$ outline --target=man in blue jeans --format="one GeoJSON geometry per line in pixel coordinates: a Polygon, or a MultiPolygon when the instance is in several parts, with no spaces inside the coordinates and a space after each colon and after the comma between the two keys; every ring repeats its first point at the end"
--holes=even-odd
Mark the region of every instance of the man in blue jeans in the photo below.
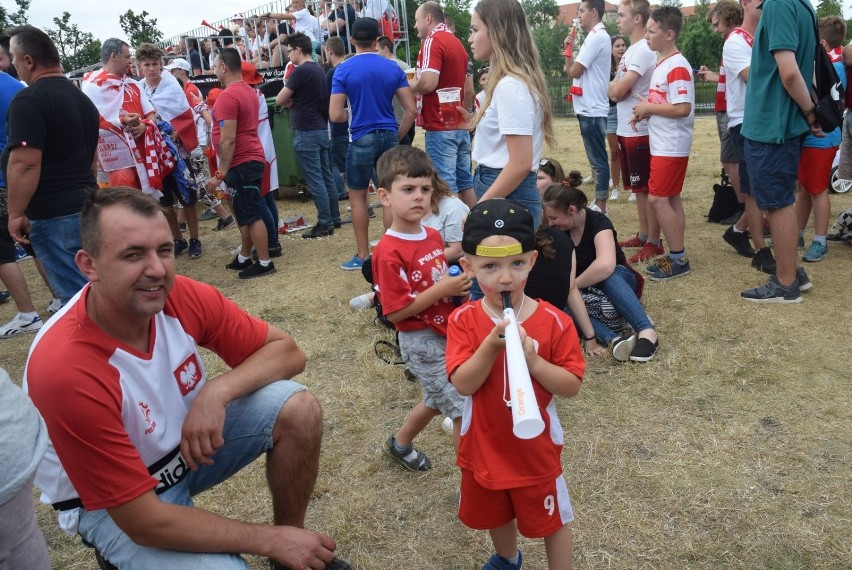
{"type": "Polygon", "coordinates": [[[99,114],[93,103],[64,76],[56,47],[45,32],[27,25],[10,29],[12,55],[20,78],[30,86],[18,93],[10,104],[8,114],[8,141],[2,157],[2,166],[8,190],[8,227],[11,238],[20,243],[31,243],[46,271],[51,287],[63,305],[88,282],[73,262],[80,245],[79,216],[87,189],[96,187],[96,155],[99,114]]]}
{"type": "Polygon", "coordinates": [[[212,287],[176,274],[170,228],[156,201],[131,188],[112,188],[91,192],[81,214],[82,246],[76,262],[90,282],[34,341],[23,384],[45,420],[52,444],[36,473],[36,485],[59,512],[60,528],[94,546],[105,560],[123,570],[165,568],[247,569],[241,553],[268,557],[273,567],[346,570],[350,566],[334,557],[335,540],[303,526],[318,471],[322,433],[322,411],[315,397],[291,378],[305,369],[305,354],[288,334],[246,313],[212,287]],[[248,523],[193,506],[193,496],[226,481],[261,455],[266,455],[265,467],[272,506],[273,524],[248,523]],[[227,365],[214,381],[209,381],[198,346],[214,351],[227,365]]]}
{"type": "MultiPolygon", "coordinates": [[[[348,200],[344,179],[346,168],[346,159],[349,142],[349,125],[347,121],[337,123],[329,120],[329,127],[331,142],[330,154],[332,163],[332,174],[334,178],[339,200],[348,200]]],[[[326,82],[330,98],[334,74],[338,65],[343,62],[345,53],[343,40],[339,37],[329,37],[324,46],[327,59],[331,66],[326,73],[326,82]]]]}
{"type": "MultiPolygon", "coordinates": [[[[346,174],[357,250],[353,258],[339,266],[345,270],[360,270],[369,254],[369,223],[367,189],[377,161],[385,151],[396,146],[412,126],[416,112],[415,102],[405,74],[395,63],[384,58],[376,53],[376,42],[381,33],[378,21],[365,17],[356,20],[351,27],[350,41],[356,50],[356,55],[342,63],[335,69],[329,113],[331,122],[341,122],[350,119],[350,144],[347,155],[346,174]],[[392,102],[395,95],[406,110],[401,122],[397,125],[392,102]],[[345,107],[348,96],[349,114],[345,107]]],[[[390,220],[386,218],[385,225],[389,226],[390,220]]]]}
{"type": "Polygon", "coordinates": [[[301,166],[318,213],[317,223],[310,231],[303,234],[302,238],[309,239],[333,235],[335,228],[340,228],[341,224],[337,192],[330,157],[330,140],[327,126],[328,118],[328,94],[325,71],[313,60],[311,40],[305,34],[297,33],[287,37],[283,43],[290,48],[290,61],[297,66],[285,83],[276,100],[279,105],[290,107],[292,125],[294,129],[294,150],[301,166]]]}
{"type": "MultiPolygon", "coordinates": [[[[578,12],[581,27],[588,33],[576,58],[566,55],[566,69],[573,82],[570,90],[573,108],[577,117],[586,153],[595,178],[595,204],[605,213],[609,190],[610,171],[606,148],[606,122],[609,111],[607,92],[610,79],[611,63],[611,40],[602,21],[604,10],[604,0],[582,0],[578,12]]],[[[574,39],[570,35],[565,43],[573,45],[574,39]]]]}
{"type": "Polygon", "coordinates": [[[415,26],[422,43],[417,59],[416,72],[417,79],[412,84],[412,91],[419,97],[418,124],[425,129],[425,150],[431,159],[438,174],[460,198],[471,208],[476,203],[471,172],[471,152],[470,135],[454,109],[452,117],[445,118],[440,111],[437,89],[460,88],[459,107],[465,99],[465,87],[468,59],[467,52],[461,43],[446,26],[444,12],[439,3],[428,1],[419,6],[415,14],[415,26]]]}

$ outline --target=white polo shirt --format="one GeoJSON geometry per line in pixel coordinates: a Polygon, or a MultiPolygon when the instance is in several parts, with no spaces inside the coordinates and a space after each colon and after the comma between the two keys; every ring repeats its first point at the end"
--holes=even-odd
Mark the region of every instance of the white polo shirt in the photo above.
{"type": "Polygon", "coordinates": [[[611,40],[603,23],[599,22],[588,34],[575,60],[584,66],[585,70],[580,77],[574,78],[571,90],[573,107],[576,114],[592,117],[607,117],[609,112],[609,101],[607,95],[607,90],[610,79],[611,63],[611,40]]]}

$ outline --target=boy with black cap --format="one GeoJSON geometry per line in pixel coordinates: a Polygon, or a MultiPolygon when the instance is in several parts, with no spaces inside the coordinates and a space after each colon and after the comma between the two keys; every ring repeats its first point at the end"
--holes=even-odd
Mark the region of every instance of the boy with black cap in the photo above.
{"type": "Polygon", "coordinates": [[[560,462],[563,431],[556,414],[554,395],[573,397],[580,391],[585,365],[577,334],[570,318],[549,303],[525,297],[524,286],[537,256],[535,230],[531,214],[517,203],[503,199],[481,201],[470,212],[464,227],[462,268],[477,278],[485,298],[463,305],[450,316],[446,356],[448,377],[465,400],[457,462],[462,472],[459,518],[469,528],[489,530],[496,552],[482,569],[486,570],[521,569],[522,561],[517,545],[517,532],[529,538],[544,537],[550,570],[571,567],[572,540],[570,526],[573,513],[560,462]],[[540,413],[545,424],[542,434],[525,441],[514,436],[509,392],[504,333],[509,321],[502,318],[502,293],[508,292],[517,317],[526,361],[540,413]]]}

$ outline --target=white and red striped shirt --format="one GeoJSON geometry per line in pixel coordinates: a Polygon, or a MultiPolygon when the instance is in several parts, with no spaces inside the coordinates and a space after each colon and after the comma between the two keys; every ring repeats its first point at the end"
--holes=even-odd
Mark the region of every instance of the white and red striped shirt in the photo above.
{"type": "Polygon", "coordinates": [[[694,103],[695,93],[691,65],[679,51],[671,55],[658,61],[651,79],[648,101],[655,104],[674,104],[687,103],[691,106],[687,117],[670,118],[652,114],[649,119],[649,143],[652,156],[683,157],[689,155],[693,137],[694,119],[694,103]]]}

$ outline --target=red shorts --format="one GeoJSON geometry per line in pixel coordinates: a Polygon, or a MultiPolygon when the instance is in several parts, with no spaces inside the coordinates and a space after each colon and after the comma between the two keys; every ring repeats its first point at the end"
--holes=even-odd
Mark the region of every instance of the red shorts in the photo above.
{"type": "Polygon", "coordinates": [[[688,157],[676,157],[654,156],[652,154],[650,162],[650,175],[648,185],[650,196],[671,197],[679,195],[682,191],[688,162],[688,157]]]}
{"type": "Polygon", "coordinates": [[[472,471],[461,468],[461,490],[458,517],[465,526],[477,530],[488,530],[502,527],[516,518],[519,532],[527,538],[542,538],[552,534],[574,519],[573,512],[567,487],[564,478],[561,474],[552,482],[530,487],[525,487],[502,490],[486,489],[477,482],[472,471]]]}
{"type": "Polygon", "coordinates": [[[619,154],[623,189],[644,193],[648,192],[648,184],[650,168],[650,151],[648,134],[643,136],[631,137],[618,136],[619,154]]]}
{"type": "Polygon", "coordinates": [[[115,187],[120,186],[129,187],[137,189],[141,189],[141,184],[135,167],[132,167],[109,172],[109,187],[115,187]]]}
{"type": "Polygon", "coordinates": [[[800,156],[797,180],[809,194],[816,195],[828,190],[830,182],[831,171],[834,158],[837,152],[838,147],[824,148],[818,148],[804,147],[800,156]]]}

